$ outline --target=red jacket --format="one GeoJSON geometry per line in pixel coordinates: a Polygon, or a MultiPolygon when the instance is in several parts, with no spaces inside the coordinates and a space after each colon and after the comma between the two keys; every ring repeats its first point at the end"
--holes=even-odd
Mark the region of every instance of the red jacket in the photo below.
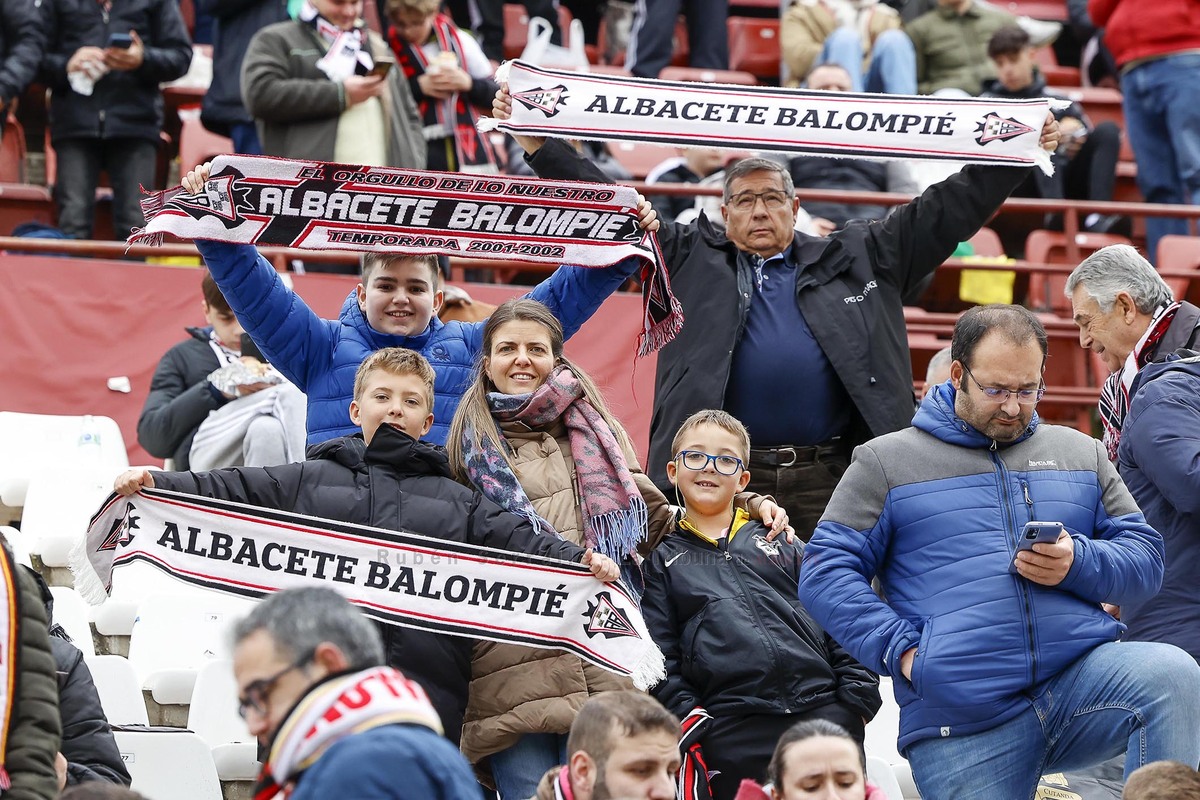
{"type": "Polygon", "coordinates": [[[1187,50],[1200,50],[1200,2],[1196,0],[1088,0],[1088,10],[1094,24],[1105,29],[1105,41],[1120,67],[1139,59],[1165,55],[1187,50]]]}

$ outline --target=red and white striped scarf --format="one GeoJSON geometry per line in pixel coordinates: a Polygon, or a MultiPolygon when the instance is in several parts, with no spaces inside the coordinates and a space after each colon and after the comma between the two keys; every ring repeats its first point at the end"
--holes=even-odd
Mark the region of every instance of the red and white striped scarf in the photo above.
{"type": "Polygon", "coordinates": [[[1121,429],[1129,408],[1129,393],[1137,372],[1151,361],[1156,353],[1157,347],[1169,328],[1181,303],[1175,302],[1158,309],[1144,334],[1127,357],[1122,368],[1108,377],[1102,388],[1098,404],[1098,410],[1104,430],[1103,440],[1109,459],[1115,462],[1117,458],[1121,429]]]}

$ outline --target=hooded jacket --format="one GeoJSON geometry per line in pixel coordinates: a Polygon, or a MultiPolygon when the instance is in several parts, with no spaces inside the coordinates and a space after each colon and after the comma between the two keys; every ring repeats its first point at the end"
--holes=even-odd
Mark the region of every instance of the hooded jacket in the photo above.
{"type": "MultiPolygon", "coordinates": [[[[308,445],[358,431],[348,418],[355,372],[366,356],[381,348],[397,346],[415,350],[428,359],[436,372],[433,426],[425,439],[434,444],[444,444],[450,423],[462,394],[473,379],[476,358],[482,346],[483,323],[443,322],[434,315],[425,331],[413,336],[384,335],[371,328],[359,306],[354,290],[348,295],[337,320],[322,320],[284,283],[273,267],[251,246],[201,240],[196,242],[215,280],[242,325],[275,368],[306,394],[308,402],[308,445]]],[[[629,258],[604,269],[562,266],[525,296],[544,303],[563,324],[565,338],[572,336],[639,265],[638,259],[629,258]]]]}
{"type": "Polygon", "coordinates": [[[129,787],[132,779],[123,761],[83,654],[73,643],[62,627],[53,621],[53,596],[41,575],[27,567],[26,572],[37,584],[49,623],[50,645],[55,662],[58,691],[58,706],[62,729],[61,751],[67,761],[67,786],[96,780],[129,787]]]}
{"type": "MultiPolygon", "coordinates": [[[[453,481],[444,451],[384,425],[379,428],[368,447],[360,435],[329,440],[310,449],[308,461],[273,467],[255,468],[236,467],[201,473],[178,472],[154,473],[155,487],[340,521],[411,532],[443,539],[579,562],[585,550],[570,542],[536,533],[525,519],[506,512],[474,490],[453,481]]],[[[389,664],[420,683],[440,714],[447,737],[458,743],[468,693],[472,640],[389,625],[382,626],[389,664]]]]}
{"type": "Polygon", "coordinates": [[[872,718],[881,706],[877,677],[857,662],[820,627],[796,597],[802,547],[779,540],[769,543],[762,523],[749,521],[736,528],[730,538],[719,547],[678,526],[651,554],[645,566],[646,588],[641,605],[649,633],[665,655],[667,677],[651,690],[657,699],[682,720],[697,705],[716,716],[798,713],[831,704],[843,705],[857,717],[872,718]]]}
{"type": "MultiPolygon", "coordinates": [[[[852,444],[908,426],[913,406],[911,366],[902,300],[983,225],[1027,174],[1027,168],[968,166],[878,222],[855,221],[825,239],[796,232],[792,249],[798,266],[796,301],[817,341],[852,400],[856,418],[849,433],[852,444]]],[[[671,491],[664,467],[671,458],[670,442],[686,417],[702,409],[724,407],[733,356],[753,304],[754,275],[750,257],[725,237],[704,215],[694,224],[663,223],[657,235],[673,287],[687,318],[679,334],[659,352],[650,432],[649,475],[664,492],[671,491]]],[[[609,182],[594,168],[560,140],[549,140],[527,160],[542,178],[609,182]]]]}
{"type": "Polygon", "coordinates": [[[177,469],[188,470],[191,444],[197,430],[212,411],[221,407],[228,401],[209,384],[208,375],[221,366],[210,344],[211,327],[187,327],[189,338],[171,347],[158,363],[137,426],[138,443],[155,458],[172,458],[177,469]]]}
{"type": "Polygon", "coordinates": [[[1165,548],[1165,571],[1160,592],[1141,603],[1122,605],[1121,619],[1128,627],[1128,640],[1165,642],[1178,646],[1200,661],[1200,537],[1200,353],[1184,350],[1168,356],[1165,362],[1148,364],[1135,377],[1130,393],[1130,407],[1122,428],[1117,464],[1121,475],[1149,523],[1163,536],[1165,548]]]}
{"type": "Polygon", "coordinates": [[[1163,570],[1163,538],[1147,524],[1099,442],[1073,429],[1040,423],[1037,415],[1016,442],[1000,446],[955,414],[955,391],[949,382],[936,386],[919,407],[912,428],[872,440],[858,448],[805,552],[799,584],[799,598],[829,633],[871,670],[892,676],[900,714],[899,749],[926,738],[965,735],[990,730],[1029,708],[1028,694],[1099,645],[1119,639],[1125,628],[1099,605],[1141,603],[1158,592],[1163,570]],[[1010,571],[1020,529],[1032,520],[1061,522],[1073,540],[1074,560],[1065,578],[1055,587],[1038,585],[1010,571]],[[899,670],[902,654],[916,646],[910,681],[899,670]],[[870,578],[879,578],[885,602],[871,590],[870,578]]]}

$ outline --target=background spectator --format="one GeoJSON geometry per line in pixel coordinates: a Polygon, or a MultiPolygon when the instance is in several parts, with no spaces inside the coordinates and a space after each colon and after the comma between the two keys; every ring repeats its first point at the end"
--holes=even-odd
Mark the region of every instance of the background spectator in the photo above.
{"type": "Polygon", "coordinates": [[[26,567],[25,572],[37,583],[49,624],[50,644],[56,667],[59,715],[62,726],[62,741],[58,758],[67,765],[59,774],[59,789],[88,782],[102,782],[128,787],[132,780],[123,761],[83,654],[71,641],[64,629],[53,620],[54,597],[39,573],[26,567]]]}
{"type": "Polygon", "coordinates": [[[43,0],[42,7],[49,38],[41,66],[41,79],[52,90],[49,110],[51,141],[57,155],[56,196],[59,228],[71,238],[90,239],[94,228],[95,191],[102,171],[108,175],[113,191],[113,213],[116,238],[125,239],[131,230],[145,224],[140,204],[142,186],[154,188],[164,104],[158,84],[184,76],[190,63],[193,50],[176,0],[43,0]]]}
{"type": "Polygon", "coordinates": [[[50,647],[46,614],[37,584],[25,570],[17,568],[7,542],[0,536],[0,557],[6,562],[1,573],[11,580],[0,579],[6,611],[15,630],[12,634],[17,651],[7,654],[0,666],[8,686],[15,687],[15,693],[5,697],[0,713],[8,730],[4,750],[0,754],[0,765],[11,780],[11,787],[3,792],[14,800],[55,800],[67,769],[67,761],[60,756],[61,734],[55,679],[55,663],[50,647]]]}
{"type": "Polygon", "coordinates": [[[969,0],[938,0],[938,6],[906,24],[905,29],[913,44],[916,57],[917,90],[922,94],[931,94],[943,89],[955,89],[977,96],[983,89],[984,81],[996,77],[987,54],[987,44],[994,33],[1002,27],[1016,22],[1013,16],[992,6],[969,0]]]}
{"type": "Polygon", "coordinates": [[[253,36],[243,64],[241,87],[245,106],[256,120],[264,154],[289,158],[420,169],[426,165],[427,149],[421,130],[420,119],[407,80],[396,70],[372,73],[377,60],[391,61],[389,48],[379,35],[367,29],[360,20],[364,0],[305,0],[299,18],[270,25],[253,36]]]}
{"type": "MultiPolygon", "coordinates": [[[[666,160],[655,166],[648,174],[645,183],[695,184],[723,169],[725,154],[720,150],[712,148],[695,147],[680,149],[681,155],[666,160]]],[[[694,206],[698,197],[686,195],[653,195],[648,198],[655,207],[663,221],[668,222],[674,221],[680,214],[694,206]]]]}
{"type": "Polygon", "coordinates": [[[234,669],[242,712],[252,731],[269,750],[257,796],[275,796],[270,790],[289,785],[287,796],[293,800],[372,797],[381,800],[471,800],[479,797],[479,789],[466,762],[451,743],[442,737],[437,713],[420,687],[395,670],[384,667],[384,646],[374,624],[332,589],[314,587],[281,591],[264,600],[234,628],[234,669]],[[354,725],[314,726],[304,713],[315,708],[354,716],[354,725]],[[298,712],[294,709],[303,697],[308,701],[298,712]]]}
{"type": "Polygon", "coordinates": [[[488,135],[476,130],[476,108],[489,109],[499,86],[491,76],[493,71],[488,59],[473,38],[459,29],[448,15],[439,13],[439,0],[387,0],[387,12],[390,23],[390,44],[397,57],[421,116],[422,132],[427,145],[426,169],[445,171],[497,172],[496,161],[488,135]]]}
{"type": "Polygon", "coordinates": [[[45,44],[45,31],[38,5],[30,0],[3,0],[0,4],[0,134],[2,134],[3,121],[13,100],[19,98],[37,74],[43,55],[45,44]]]}
{"type": "Polygon", "coordinates": [[[934,354],[928,365],[924,384],[921,396],[922,400],[934,387],[950,379],[950,366],[952,362],[951,353],[951,348],[947,346],[934,354]]]}
{"type": "MultiPolygon", "coordinates": [[[[208,326],[186,328],[189,338],[173,346],[163,357],[156,368],[144,406],[138,421],[138,441],[153,457],[173,459],[175,470],[191,470],[193,438],[211,415],[229,407],[231,401],[264,391],[300,393],[293,387],[264,382],[239,385],[231,392],[210,382],[211,373],[236,362],[258,369],[267,366],[252,355],[242,355],[242,327],[211,276],[206,271],[201,282],[203,312],[208,326]]],[[[203,468],[234,466],[270,466],[303,459],[304,406],[301,398],[298,403],[290,404],[291,420],[283,413],[256,413],[233,431],[239,440],[235,446],[224,446],[230,455],[216,463],[206,455],[203,468]]]]}
{"type": "Polygon", "coordinates": [[[1200,800],[1200,775],[1195,768],[1178,762],[1160,761],[1145,765],[1131,775],[1124,788],[1121,800],[1200,800]]]}
{"type": "Polygon", "coordinates": [[[243,60],[251,39],[262,28],[288,19],[288,0],[197,0],[197,9],[205,11],[213,17],[213,78],[201,104],[201,121],[207,130],[232,139],[235,153],[261,154],[262,150],[254,120],[243,104],[240,82],[243,60]]]}
{"type": "MultiPolygon", "coordinates": [[[[795,188],[831,189],[862,191],[916,193],[912,174],[905,162],[899,161],[886,162],[815,156],[792,156],[787,163],[795,188]]],[[[817,233],[824,235],[841,228],[852,219],[880,220],[889,213],[890,207],[880,205],[856,204],[833,201],[807,200],[803,207],[811,216],[817,233]]],[[[850,73],[840,64],[823,64],[814,68],[805,81],[807,88],[815,90],[847,92],[852,90],[850,73]]]]}
{"type": "MultiPolygon", "coordinates": [[[[1077,103],[1073,103],[1067,108],[1054,112],[1062,135],[1060,147],[1051,157],[1054,164],[1054,175],[1047,175],[1040,170],[1031,170],[1027,179],[1013,194],[1020,196],[1060,199],[1112,201],[1120,148],[1120,129],[1110,120],[1093,126],[1077,103]]],[[[1000,28],[990,39],[987,50],[998,77],[987,83],[981,96],[1014,99],[1046,97],[1066,99],[1047,90],[1045,79],[1038,68],[1028,33],[1018,26],[1013,25],[1000,28]]],[[[1123,220],[1120,216],[1091,213],[1084,218],[1084,231],[1107,232],[1123,220]]],[[[1062,220],[1056,220],[1058,228],[1062,220]]]]}
{"type": "Polygon", "coordinates": [[[543,777],[534,800],[554,800],[567,797],[577,800],[674,800],[676,774],[680,765],[679,749],[680,723],[672,714],[643,692],[629,690],[598,694],[585,703],[571,726],[566,749],[567,763],[549,770],[543,777]]]}
{"type": "MultiPolygon", "coordinates": [[[[498,63],[505,60],[503,44],[505,31],[503,8],[504,4],[503,0],[471,0],[472,25],[479,38],[479,43],[487,58],[498,63]]],[[[559,25],[559,18],[555,0],[521,0],[529,18],[539,17],[547,21],[552,27],[551,44],[562,45],[562,32],[559,25]]]]}
{"type": "Polygon", "coordinates": [[[626,56],[626,67],[637,77],[657,78],[662,69],[670,63],[673,55],[676,22],[681,12],[686,16],[690,66],[703,69],[728,69],[729,62],[727,29],[725,22],[728,16],[728,0],[637,0],[629,45],[626,56]]]}
{"type": "Polygon", "coordinates": [[[839,726],[822,718],[799,723],[788,729],[778,741],[766,773],[772,795],[755,784],[747,786],[745,781],[736,800],[810,800],[814,797],[842,800],[889,800],[885,792],[866,780],[866,756],[862,745],[839,726]]]}
{"type": "Polygon", "coordinates": [[[59,796],[59,800],[148,800],[144,796],[125,787],[106,783],[91,782],[69,787],[59,796]]]}
{"type": "Polygon", "coordinates": [[[901,18],[894,9],[876,0],[797,0],[785,11],[781,25],[781,48],[789,85],[796,85],[818,64],[835,63],[845,68],[851,79],[851,90],[912,95],[917,91],[915,57],[912,42],[901,29],[901,18]]]}
{"type": "MultiPolygon", "coordinates": [[[[1105,28],[1104,39],[1120,68],[1126,130],[1137,161],[1137,184],[1146,202],[1200,205],[1200,121],[1200,3],[1190,0],[1089,0],[1089,11],[1095,24],[1105,28]]],[[[1188,235],[1188,220],[1182,219],[1146,218],[1146,250],[1152,264],[1156,260],[1158,241],[1164,234],[1188,235]]]]}

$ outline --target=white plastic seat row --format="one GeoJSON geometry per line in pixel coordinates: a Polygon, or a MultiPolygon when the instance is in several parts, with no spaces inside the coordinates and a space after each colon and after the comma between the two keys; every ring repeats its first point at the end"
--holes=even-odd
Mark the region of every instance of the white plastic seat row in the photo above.
{"type": "MultiPolygon", "coordinates": [[[[80,438],[87,425],[85,416],[58,416],[1,411],[0,416],[0,502],[13,507],[24,507],[30,476],[46,467],[60,467],[77,462],[81,453],[80,438]]],[[[92,416],[87,434],[100,440],[88,455],[97,464],[113,470],[113,476],[129,466],[123,436],[117,423],[109,417],[92,416]]]]}
{"type": "Polygon", "coordinates": [[[119,752],[132,778],[132,790],[143,795],[150,800],[222,800],[222,790],[220,780],[208,744],[197,734],[182,729],[172,730],[158,728],[151,730],[113,730],[119,752]]]}

